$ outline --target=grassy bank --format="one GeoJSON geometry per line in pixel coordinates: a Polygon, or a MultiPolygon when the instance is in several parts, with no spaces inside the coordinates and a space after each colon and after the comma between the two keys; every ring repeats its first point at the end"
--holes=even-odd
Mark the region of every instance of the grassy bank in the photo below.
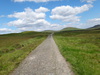
{"type": "Polygon", "coordinates": [[[33,50],[47,37],[48,33],[31,32],[23,32],[25,33],[12,34],[0,35],[0,75],[7,75],[14,70],[25,57],[33,50]]]}
{"type": "Polygon", "coordinates": [[[100,30],[82,30],[78,31],[68,31],[55,33],[55,34],[54,38],[63,56],[65,57],[66,61],[68,61],[72,66],[72,68],[76,75],[100,75],[100,30]]]}

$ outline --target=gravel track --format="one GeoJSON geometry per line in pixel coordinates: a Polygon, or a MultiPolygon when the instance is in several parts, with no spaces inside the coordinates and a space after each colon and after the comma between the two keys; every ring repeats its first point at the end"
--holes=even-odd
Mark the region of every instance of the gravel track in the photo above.
{"type": "Polygon", "coordinates": [[[74,75],[74,74],[70,68],[70,66],[65,60],[60,53],[56,44],[55,45],[55,41],[53,39],[52,34],[48,36],[47,39],[34,50],[28,55],[30,56],[26,56],[28,57],[24,60],[22,62],[19,66],[19,67],[14,70],[10,75],[74,75]]]}

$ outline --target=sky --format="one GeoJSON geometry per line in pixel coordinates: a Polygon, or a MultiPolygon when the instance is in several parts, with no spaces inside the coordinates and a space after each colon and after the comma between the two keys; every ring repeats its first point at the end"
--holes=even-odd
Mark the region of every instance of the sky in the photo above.
{"type": "Polygon", "coordinates": [[[2,0],[0,3],[0,34],[13,33],[17,33],[25,31],[35,31],[52,30],[58,30],[62,29],[66,27],[71,27],[82,28],[82,29],[91,27],[95,25],[100,24],[100,0],[2,0]]]}

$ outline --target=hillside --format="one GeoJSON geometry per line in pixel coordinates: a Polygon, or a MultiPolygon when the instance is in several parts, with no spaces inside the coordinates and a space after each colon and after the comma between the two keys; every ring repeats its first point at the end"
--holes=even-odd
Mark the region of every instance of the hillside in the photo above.
{"type": "Polygon", "coordinates": [[[54,32],[56,31],[53,30],[46,30],[42,32],[51,32],[49,33],[54,32]]]}
{"type": "Polygon", "coordinates": [[[60,31],[64,31],[75,30],[81,30],[78,28],[72,27],[68,27],[63,29],[60,31]]]}
{"type": "Polygon", "coordinates": [[[96,25],[94,26],[87,29],[100,29],[100,25],[96,25]]]}

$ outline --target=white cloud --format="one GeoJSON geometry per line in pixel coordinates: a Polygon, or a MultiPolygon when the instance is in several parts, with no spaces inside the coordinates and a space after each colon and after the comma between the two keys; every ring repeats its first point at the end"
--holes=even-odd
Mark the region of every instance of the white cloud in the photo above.
{"type": "MultiPolygon", "coordinates": [[[[46,15],[46,11],[47,12],[50,10],[44,7],[41,7],[37,9],[34,10],[30,8],[25,8],[23,12],[16,12],[7,16],[10,18],[16,18],[16,20],[8,22],[7,25],[12,26],[18,27],[17,28],[17,30],[13,31],[13,32],[30,31],[36,31],[51,30],[59,30],[65,27],[69,27],[74,26],[72,27],[78,26],[80,25],[76,25],[76,22],[80,21],[80,16],[77,16],[77,15],[90,9],[92,6],[91,4],[85,4],[85,5],[78,7],[65,6],[57,7],[53,9],[52,10],[52,15],[50,16],[53,20],[54,19],[65,21],[66,25],[52,24],[45,20],[46,15]],[[68,22],[70,23],[67,23],[68,22]]],[[[82,25],[81,23],[80,27],[82,25]]]]}
{"type": "Polygon", "coordinates": [[[48,25],[42,25],[38,27],[39,26],[35,27],[37,26],[33,27],[25,27],[19,28],[19,31],[37,31],[50,30],[59,30],[67,26],[65,25],[54,24],[50,24],[48,25]]]}
{"type": "Polygon", "coordinates": [[[50,18],[64,21],[69,22],[75,22],[80,21],[80,17],[78,16],[77,15],[86,11],[87,11],[92,7],[94,7],[90,4],[85,4],[85,5],[78,7],[74,7],[67,5],[68,6],[63,6],[57,7],[53,9],[52,10],[52,16],[51,14],[50,18]]]}
{"type": "Polygon", "coordinates": [[[7,25],[12,26],[14,26],[18,28],[18,31],[28,31],[33,30],[37,31],[48,30],[58,30],[66,26],[62,25],[63,26],[56,24],[52,24],[45,20],[45,15],[46,17],[45,13],[50,10],[48,9],[43,7],[39,7],[41,8],[33,10],[31,8],[27,8],[22,12],[17,12],[7,16],[10,18],[15,18],[18,20],[11,21],[7,23],[7,25]]]}
{"type": "Polygon", "coordinates": [[[7,28],[6,28],[2,28],[1,27],[0,32],[7,32],[12,30],[7,28]]]}
{"type": "Polygon", "coordinates": [[[7,28],[0,28],[0,34],[4,34],[13,33],[18,33],[22,31],[18,29],[16,30],[14,30],[7,28]]]}
{"type": "Polygon", "coordinates": [[[35,10],[36,13],[44,13],[50,10],[48,9],[43,7],[39,7],[41,8],[35,10]]]}
{"type": "Polygon", "coordinates": [[[50,30],[59,30],[67,26],[63,25],[55,24],[52,24],[47,21],[43,19],[40,19],[38,20],[32,24],[28,25],[29,26],[18,27],[19,31],[33,31],[31,30],[36,31],[50,30]]]}
{"type": "Polygon", "coordinates": [[[88,22],[92,22],[97,23],[99,22],[100,24],[100,18],[95,18],[93,19],[89,19],[88,22]]]}
{"type": "Polygon", "coordinates": [[[32,2],[32,1],[37,3],[41,2],[45,2],[54,1],[61,1],[59,0],[12,0],[15,2],[26,2],[24,1],[32,2]]]}
{"type": "Polygon", "coordinates": [[[85,22],[83,23],[77,22],[79,23],[71,23],[67,24],[69,23],[66,24],[68,28],[69,27],[73,27],[80,28],[84,29],[92,27],[96,25],[100,25],[100,18],[92,18],[94,19],[89,19],[85,22]]]}
{"type": "Polygon", "coordinates": [[[82,28],[89,28],[99,24],[100,26],[100,18],[95,18],[93,19],[89,19],[84,23],[79,23],[77,26],[77,27],[82,28]]]}
{"type": "Polygon", "coordinates": [[[25,11],[21,12],[17,12],[13,14],[7,16],[11,18],[13,17],[18,19],[17,20],[9,22],[8,25],[11,26],[21,27],[34,25],[35,23],[42,19],[45,19],[45,15],[46,17],[45,12],[49,11],[49,9],[43,7],[39,7],[41,8],[35,10],[35,11],[30,8],[25,8],[25,11]],[[43,9],[43,10],[42,11],[42,9],[43,9]]]}
{"type": "Polygon", "coordinates": [[[11,17],[12,19],[12,17],[20,19],[24,19],[22,20],[26,19],[24,20],[29,19],[35,20],[45,18],[45,11],[46,13],[48,9],[43,7],[38,8],[40,9],[36,9],[36,11],[34,11],[30,8],[25,8],[25,11],[21,12],[13,13],[15,14],[8,15],[8,17],[11,17]],[[43,9],[43,10],[42,11],[42,9],[43,9]],[[38,13],[37,14],[37,12],[38,12],[38,13]]]}
{"type": "Polygon", "coordinates": [[[87,24],[93,26],[91,25],[95,25],[100,24],[100,18],[93,18],[95,19],[90,19],[86,22],[87,24]]]}
{"type": "Polygon", "coordinates": [[[12,31],[12,30],[7,28],[0,28],[0,34],[7,33],[13,32],[12,31]]]}
{"type": "Polygon", "coordinates": [[[57,15],[53,15],[51,16],[49,17],[53,19],[57,20],[55,19],[61,20],[67,22],[76,22],[80,21],[80,20],[78,16],[71,15],[64,17],[66,16],[57,15]]]}
{"type": "Polygon", "coordinates": [[[81,0],[82,2],[93,3],[93,1],[97,1],[95,0],[81,0]]]}

